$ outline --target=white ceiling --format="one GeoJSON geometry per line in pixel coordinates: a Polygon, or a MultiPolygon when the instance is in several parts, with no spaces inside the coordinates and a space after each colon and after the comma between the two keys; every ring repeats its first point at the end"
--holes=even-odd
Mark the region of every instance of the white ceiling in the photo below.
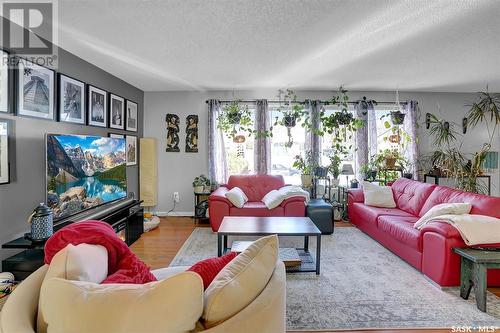
{"type": "Polygon", "coordinates": [[[449,91],[464,92],[482,90],[489,84],[490,91],[500,91],[500,0],[181,0],[59,0],[59,45],[145,91],[243,89],[288,87],[296,89],[334,89],[343,83],[349,90],[386,90],[449,91]]]}

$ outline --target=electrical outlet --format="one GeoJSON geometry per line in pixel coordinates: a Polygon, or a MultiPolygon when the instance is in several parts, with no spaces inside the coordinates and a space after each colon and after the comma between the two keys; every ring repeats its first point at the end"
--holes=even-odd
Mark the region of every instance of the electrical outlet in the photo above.
{"type": "Polygon", "coordinates": [[[175,203],[179,203],[180,201],[180,196],[179,192],[174,192],[173,197],[173,199],[175,203]]]}

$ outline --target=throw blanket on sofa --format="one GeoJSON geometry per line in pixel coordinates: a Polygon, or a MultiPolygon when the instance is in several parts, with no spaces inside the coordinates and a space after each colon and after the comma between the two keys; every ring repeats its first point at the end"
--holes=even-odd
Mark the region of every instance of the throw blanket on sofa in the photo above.
{"type": "Polygon", "coordinates": [[[155,277],[150,271],[149,267],[136,256],[128,247],[116,234],[113,228],[107,223],[100,221],[85,221],[71,224],[57,231],[45,244],[45,263],[49,264],[55,254],[69,244],[76,245],[84,243],[88,244],[104,246],[107,250],[108,254],[108,277],[101,283],[126,283],[139,284],[156,281],[155,277]]]}
{"type": "Polygon", "coordinates": [[[278,206],[287,199],[294,197],[304,198],[304,201],[307,203],[310,197],[309,193],[298,186],[285,186],[277,190],[272,190],[265,195],[261,201],[265,204],[268,209],[273,209],[278,206]]]}
{"type": "Polygon", "coordinates": [[[469,246],[481,244],[487,244],[500,243],[500,219],[493,217],[481,215],[465,214],[461,215],[444,215],[438,216],[430,220],[429,222],[436,221],[448,223],[457,229],[465,242],[469,246]]]}

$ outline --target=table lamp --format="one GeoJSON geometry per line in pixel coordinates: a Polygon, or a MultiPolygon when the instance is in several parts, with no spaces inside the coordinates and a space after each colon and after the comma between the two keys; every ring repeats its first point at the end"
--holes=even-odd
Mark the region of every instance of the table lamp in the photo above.
{"type": "Polygon", "coordinates": [[[350,175],[354,175],[354,172],[352,164],[343,164],[342,167],[340,174],[342,175],[346,175],[347,185],[348,187],[349,183],[349,177],[350,175]]]}

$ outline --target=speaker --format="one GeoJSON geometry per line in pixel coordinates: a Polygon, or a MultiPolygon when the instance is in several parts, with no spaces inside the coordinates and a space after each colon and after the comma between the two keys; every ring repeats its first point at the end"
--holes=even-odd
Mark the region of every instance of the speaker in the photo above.
{"type": "Polygon", "coordinates": [[[158,186],[157,165],[157,142],[155,138],[140,138],[140,157],[139,161],[140,183],[140,200],[143,200],[142,206],[150,207],[157,205],[158,196],[157,191],[158,186]]]}

